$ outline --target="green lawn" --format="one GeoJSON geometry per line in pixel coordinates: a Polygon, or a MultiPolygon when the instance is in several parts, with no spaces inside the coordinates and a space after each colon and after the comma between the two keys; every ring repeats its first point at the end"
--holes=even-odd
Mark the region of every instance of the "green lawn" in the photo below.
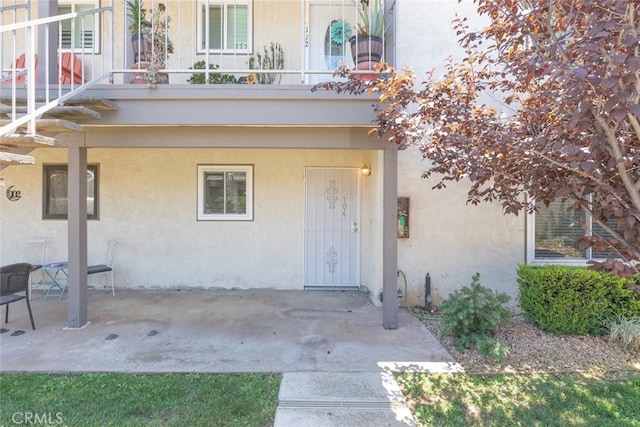
{"type": "MultiPolygon", "coordinates": [[[[264,427],[273,425],[281,376],[274,374],[221,375],[217,374],[152,374],[98,373],[71,375],[37,374],[0,374],[0,426],[24,425],[95,426],[238,426],[264,427]]],[[[420,426],[616,426],[640,426],[640,372],[632,371],[597,378],[584,374],[525,374],[477,375],[455,374],[396,374],[397,379],[420,426]]]]}
{"type": "Polygon", "coordinates": [[[98,373],[71,375],[36,374],[0,374],[0,426],[26,425],[91,426],[253,426],[258,427],[271,426],[274,419],[281,376],[257,374],[227,375],[199,374],[154,374],[144,375],[117,373],[98,373]]]}
{"type": "Polygon", "coordinates": [[[407,399],[416,420],[422,426],[579,426],[610,427],[640,426],[640,372],[634,371],[613,374],[609,374],[604,378],[597,378],[584,374],[525,374],[477,375],[455,374],[397,374],[396,378],[407,399]]]}

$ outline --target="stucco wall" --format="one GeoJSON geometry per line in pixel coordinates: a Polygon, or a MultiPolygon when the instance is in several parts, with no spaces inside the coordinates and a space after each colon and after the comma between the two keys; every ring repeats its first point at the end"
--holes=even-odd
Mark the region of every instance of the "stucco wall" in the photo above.
{"type": "MultiPolygon", "coordinates": [[[[375,299],[382,289],[381,217],[382,213],[381,173],[382,151],[372,151],[183,149],[106,149],[90,148],[87,161],[100,164],[100,220],[88,222],[89,263],[102,262],[108,238],[119,240],[116,255],[116,283],[118,287],[197,287],[301,289],[303,268],[303,203],[305,166],[360,166],[365,163],[372,165],[373,173],[362,180],[361,255],[361,284],[367,287],[375,299]],[[255,220],[251,222],[218,222],[196,221],[196,170],[198,164],[237,164],[255,165],[255,220]]],[[[433,183],[419,178],[425,165],[417,149],[410,149],[399,153],[398,195],[410,198],[410,239],[398,239],[399,267],[407,276],[411,304],[424,302],[424,275],[430,272],[435,303],[452,291],[469,283],[474,272],[481,272],[482,284],[516,295],[515,267],[524,260],[524,217],[503,216],[498,206],[466,206],[466,184],[453,184],[444,190],[432,190],[433,183]]],[[[67,163],[66,149],[39,149],[32,152],[36,159],[35,166],[13,166],[4,169],[5,189],[13,185],[22,197],[16,203],[0,196],[0,264],[17,261],[16,244],[20,239],[47,238],[47,262],[67,259],[67,221],[42,220],[42,163],[67,163]]],[[[94,285],[99,278],[91,277],[89,282],[94,285]]]]}
{"type": "Polygon", "coordinates": [[[525,263],[525,216],[503,215],[499,206],[487,204],[475,206],[466,204],[468,183],[449,184],[444,190],[431,189],[437,181],[421,179],[421,173],[426,166],[421,154],[415,147],[400,153],[398,193],[399,197],[410,197],[410,238],[398,239],[399,267],[407,277],[411,304],[424,304],[424,292],[425,276],[428,272],[431,277],[432,295],[435,305],[439,303],[455,290],[470,283],[473,274],[479,272],[482,285],[510,294],[514,299],[517,295],[516,270],[518,263],[525,263]]]}
{"type": "MultiPolygon", "coordinates": [[[[88,162],[100,164],[100,220],[88,222],[88,263],[103,262],[108,239],[117,239],[115,279],[117,287],[146,288],[195,287],[303,289],[303,224],[304,166],[342,166],[357,167],[375,160],[371,152],[351,150],[333,151],[319,150],[169,149],[88,149],[88,162]],[[196,215],[197,164],[254,164],[254,221],[196,221],[196,215]]],[[[35,166],[11,166],[2,171],[6,187],[12,186],[21,192],[20,200],[13,202],[3,196],[0,201],[1,220],[0,235],[1,242],[0,263],[5,264],[17,261],[16,244],[20,239],[47,238],[47,263],[67,259],[67,222],[60,220],[42,220],[42,164],[47,163],[67,163],[67,149],[38,149],[31,152],[37,160],[35,166]]],[[[368,227],[378,223],[375,210],[363,214],[362,235],[370,235],[368,227]]],[[[364,273],[362,284],[371,289],[378,289],[382,286],[374,274],[364,273]]],[[[379,263],[370,260],[363,265],[364,271],[379,263]]],[[[363,193],[375,191],[369,184],[365,183],[363,193]]],[[[371,237],[367,237],[362,245],[375,245],[371,237]]],[[[102,279],[91,277],[90,284],[102,279]]],[[[369,203],[363,203],[363,210],[369,208],[369,203]]]]}
{"type": "Polygon", "coordinates": [[[471,30],[480,29],[487,23],[486,18],[478,16],[475,6],[471,0],[463,0],[459,2],[455,0],[398,0],[395,7],[396,23],[398,30],[394,34],[396,42],[396,66],[401,67],[410,67],[421,77],[428,71],[434,69],[437,77],[447,57],[459,58],[464,52],[457,43],[460,36],[455,34],[452,22],[456,15],[467,18],[467,23],[471,30]]]}
{"type": "MultiPolygon", "coordinates": [[[[304,166],[360,166],[365,163],[372,165],[373,173],[362,181],[361,258],[361,283],[371,290],[375,300],[382,289],[382,197],[381,152],[348,150],[334,151],[313,150],[137,149],[90,148],[88,162],[100,164],[100,220],[88,223],[89,263],[102,262],[108,239],[114,238],[120,241],[116,251],[116,286],[122,287],[200,287],[302,289],[304,166]],[[255,164],[255,220],[251,222],[196,222],[196,164],[221,164],[255,164]]],[[[430,190],[433,184],[420,178],[425,165],[416,148],[399,152],[398,194],[411,199],[410,222],[411,238],[398,240],[399,266],[407,276],[411,304],[424,302],[424,275],[431,273],[434,302],[438,303],[452,291],[469,283],[473,274],[479,272],[484,285],[516,295],[515,268],[524,261],[525,217],[503,216],[498,205],[466,206],[466,183],[454,184],[442,191],[430,190]]],[[[37,159],[34,166],[9,167],[1,171],[7,187],[15,185],[22,197],[17,203],[0,196],[0,260],[3,265],[16,260],[16,240],[27,238],[48,238],[47,261],[67,259],[66,221],[42,221],[42,163],[67,163],[67,154],[65,149],[38,149],[31,153],[37,159]]],[[[419,76],[431,68],[440,68],[447,55],[460,55],[451,23],[456,11],[473,17],[473,4],[466,0],[460,6],[456,0],[399,0],[397,4],[396,61],[399,66],[410,65],[419,76]]],[[[472,25],[480,26],[483,21],[472,17],[472,25]]],[[[121,9],[115,20],[123,19],[121,9]]]]}
{"type": "MultiPolygon", "coordinates": [[[[470,283],[473,273],[480,272],[482,285],[506,292],[513,297],[517,296],[516,270],[518,263],[525,263],[525,219],[523,213],[519,217],[502,215],[500,205],[486,205],[474,206],[466,204],[467,183],[453,183],[443,190],[431,190],[436,181],[426,181],[420,177],[426,165],[416,147],[399,152],[399,196],[411,198],[410,213],[411,238],[399,240],[399,267],[407,276],[411,304],[424,304],[425,275],[430,272],[434,302],[438,304],[451,292],[470,283]]],[[[433,69],[436,77],[440,76],[445,59],[449,56],[457,58],[463,54],[451,22],[457,14],[467,17],[471,29],[481,29],[487,20],[478,16],[472,1],[432,0],[399,0],[396,4],[397,23],[400,29],[396,34],[396,63],[398,67],[410,66],[421,82],[426,72],[433,69]]]]}

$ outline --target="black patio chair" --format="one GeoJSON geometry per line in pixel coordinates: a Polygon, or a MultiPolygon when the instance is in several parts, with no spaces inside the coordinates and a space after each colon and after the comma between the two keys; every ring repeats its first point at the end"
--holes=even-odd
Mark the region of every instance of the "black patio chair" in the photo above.
{"type": "Polygon", "coordinates": [[[30,273],[33,269],[33,265],[26,263],[18,263],[0,267],[0,306],[6,305],[5,323],[8,323],[9,311],[9,304],[24,299],[26,302],[28,311],[33,331],[35,326],[29,300],[29,277],[30,273]]]}

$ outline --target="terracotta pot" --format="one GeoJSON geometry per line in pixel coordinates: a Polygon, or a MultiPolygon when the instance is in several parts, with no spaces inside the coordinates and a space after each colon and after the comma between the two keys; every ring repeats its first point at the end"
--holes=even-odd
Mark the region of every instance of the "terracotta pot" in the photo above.
{"type": "Polygon", "coordinates": [[[371,73],[356,74],[356,79],[363,81],[369,81],[374,80],[378,77],[375,72],[378,62],[369,61],[365,62],[362,62],[356,65],[355,70],[365,71],[363,70],[371,71],[371,73]]]}

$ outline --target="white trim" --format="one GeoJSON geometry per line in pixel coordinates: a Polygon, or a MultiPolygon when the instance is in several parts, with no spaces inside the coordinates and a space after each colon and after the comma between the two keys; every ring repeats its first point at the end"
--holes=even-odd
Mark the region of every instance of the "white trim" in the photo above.
{"type": "Polygon", "coordinates": [[[198,165],[197,182],[197,220],[202,221],[253,221],[253,165],[198,165]],[[246,173],[246,213],[242,214],[208,214],[204,212],[205,189],[204,180],[204,174],[208,172],[242,172],[246,173]]]}
{"type": "Polygon", "coordinates": [[[204,54],[208,51],[203,46],[205,42],[205,35],[206,29],[203,24],[204,20],[203,12],[205,7],[218,7],[222,7],[223,28],[227,28],[227,23],[228,15],[226,11],[228,6],[233,5],[240,6],[247,5],[247,47],[240,49],[232,49],[226,48],[226,31],[223,31],[222,38],[222,49],[209,48],[209,53],[236,54],[250,54],[252,51],[253,10],[252,5],[252,0],[199,0],[197,5],[195,26],[196,30],[196,52],[199,54],[204,54]]]}
{"type": "MultiPolygon", "coordinates": [[[[63,47],[59,44],[58,48],[58,52],[71,52],[79,54],[89,52],[96,54],[100,53],[101,30],[100,25],[100,14],[93,14],[92,47],[83,48],[81,46],[74,49],[63,47]]],[[[91,7],[90,11],[98,8],[98,0],[59,0],[58,7],[58,12],[60,6],[71,6],[71,13],[77,13],[75,5],[87,5],[91,7]]],[[[76,33],[82,29],[80,28],[75,28],[76,33]]],[[[87,11],[83,11],[80,13],[89,12],[87,11]]]]}
{"type": "MultiPolygon", "coordinates": [[[[527,213],[526,224],[526,263],[533,265],[562,265],[583,266],[587,266],[589,261],[602,261],[606,258],[598,258],[592,257],[592,248],[586,249],[586,256],[583,258],[547,258],[543,257],[537,258],[535,256],[535,248],[536,244],[535,239],[535,226],[536,212],[532,213],[527,213]]],[[[590,221],[588,230],[585,230],[585,235],[589,235],[591,233],[593,221],[589,215],[588,216],[585,211],[585,219],[590,221]]]]}

